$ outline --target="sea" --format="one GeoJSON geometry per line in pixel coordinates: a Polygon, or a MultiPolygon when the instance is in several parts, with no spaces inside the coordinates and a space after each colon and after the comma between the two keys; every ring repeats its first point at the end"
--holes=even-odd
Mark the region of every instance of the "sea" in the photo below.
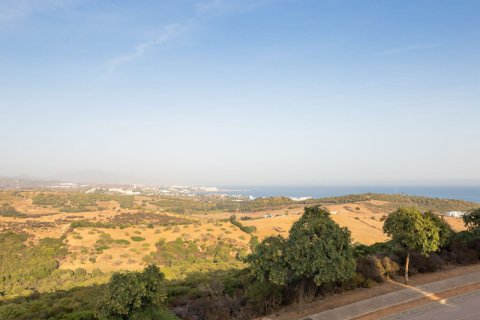
{"type": "Polygon", "coordinates": [[[389,186],[384,185],[380,186],[220,186],[218,193],[232,195],[237,195],[248,196],[252,198],[264,197],[283,196],[293,198],[318,198],[367,193],[398,194],[421,196],[437,198],[463,200],[480,203],[480,185],[476,186],[389,186]]]}

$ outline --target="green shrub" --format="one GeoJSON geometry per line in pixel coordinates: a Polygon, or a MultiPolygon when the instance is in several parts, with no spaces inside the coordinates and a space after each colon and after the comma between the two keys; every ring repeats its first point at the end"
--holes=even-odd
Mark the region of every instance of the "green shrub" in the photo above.
{"type": "Polygon", "coordinates": [[[116,227],[114,224],[110,223],[98,222],[94,222],[86,220],[79,220],[71,223],[71,227],[72,229],[84,227],[104,228],[108,228],[115,229],[116,227]]]}
{"type": "Polygon", "coordinates": [[[415,252],[411,253],[410,269],[412,274],[418,273],[435,272],[443,268],[445,263],[440,257],[440,256],[435,253],[430,254],[429,256],[425,256],[415,252]]]}
{"type": "Polygon", "coordinates": [[[125,239],[117,239],[113,241],[116,243],[114,244],[125,245],[129,245],[130,243],[131,242],[125,239]]]}
{"type": "Polygon", "coordinates": [[[41,239],[37,245],[29,247],[24,244],[28,237],[26,234],[17,234],[10,232],[6,233],[0,233],[0,292],[3,292],[5,296],[10,297],[24,293],[24,288],[30,288],[27,293],[37,288],[41,280],[47,278],[57,269],[58,265],[57,260],[64,258],[68,251],[60,239],[47,238],[41,239]]]}
{"type": "Polygon", "coordinates": [[[249,245],[251,250],[254,251],[257,246],[259,245],[259,241],[257,236],[252,236],[250,240],[249,241],[249,245]]]}
{"type": "Polygon", "coordinates": [[[263,314],[268,314],[273,312],[279,308],[282,304],[284,299],[283,294],[283,288],[280,286],[271,283],[253,282],[246,287],[246,296],[249,302],[253,304],[255,310],[259,310],[263,314]]]}
{"type": "Polygon", "coordinates": [[[381,259],[381,261],[382,265],[385,271],[385,275],[390,278],[391,278],[395,275],[400,271],[400,267],[398,263],[392,260],[390,257],[386,256],[381,259]]]}
{"type": "Polygon", "coordinates": [[[82,268],[77,268],[76,270],[75,268],[74,274],[76,278],[84,278],[87,274],[86,270],[82,268]]]}
{"type": "Polygon", "coordinates": [[[67,198],[64,196],[49,194],[40,193],[32,197],[32,202],[34,205],[59,207],[64,206],[67,202],[67,198]]]}
{"type": "Polygon", "coordinates": [[[6,204],[2,204],[4,205],[0,206],[0,216],[7,217],[17,217],[21,218],[29,216],[28,215],[17,212],[15,208],[10,205],[6,204]]]}
{"type": "Polygon", "coordinates": [[[97,252],[101,253],[105,250],[106,250],[110,249],[110,247],[106,245],[101,245],[96,247],[97,252]]]}
{"type": "Polygon", "coordinates": [[[255,226],[244,226],[243,224],[236,220],[236,216],[234,215],[233,214],[230,218],[230,222],[244,232],[250,234],[256,231],[257,230],[255,226]]]}
{"type": "Polygon", "coordinates": [[[366,279],[370,279],[376,282],[380,283],[385,281],[387,277],[387,272],[384,267],[381,260],[374,256],[364,256],[357,258],[356,263],[357,264],[356,269],[357,273],[364,277],[366,279]]]}
{"type": "Polygon", "coordinates": [[[88,212],[92,212],[96,210],[94,210],[89,208],[83,207],[79,206],[81,207],[64,207],[60,208],[59,212],[70,213],[88,212]]]}

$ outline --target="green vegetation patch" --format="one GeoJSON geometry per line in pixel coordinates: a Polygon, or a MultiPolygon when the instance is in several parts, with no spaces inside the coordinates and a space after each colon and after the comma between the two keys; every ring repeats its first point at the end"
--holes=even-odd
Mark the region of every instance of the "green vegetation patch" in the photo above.
{"type": "Polygon", "coordinates": [[[24,244],[28,236],[25,234],[17,234],[9,232],[5,233],[0,233],[0,290],[6,296],[12,296],[31,292],[32,288],[36,287],[39,281],[51,275],[54,270],[58,267],[57,259],[62,258],[66,255],[67,250],[61,240],[57,239],[47,238],[42,239],[37,246],[29,247],[24,244]]]}
{"type": "Polygon", "coordinates": [[[157,214],[151,213],[139,212],[137,213],[125,213],[119,214],[111,218],[110,221],[112,224],[125,226],[128,225],[137,225],[146,224],[148,228],[153,228],[154,225],[165,226],[185,224],[193,223],[190,220],[178,217],[171,216],[163,214],[157,214]]]}
{"type": "MultiPolygon", "coordinates": [[[[95,193],[88,194],[82,193],[55,194],[47,193],[37,193],[32,199],[32,203],[35,205],[44,206],[61,207],[66,210],[70,207],[70,210],[80,210],[84,211],[88,210],[88,207],[96,207],[98,201],[114,201],[118,202],[121,208],[130,209],[134,207],[134,196],[126,195],[111,195],[95,193]]],[[[82,212],[80,211],[63,211],[66,212],[82,212]]]]}
{"type": "Polygon", "coordinates": [[[52,194],[39,193],[32,197],[32,202],[34,205],[45,206],[61,207],[66,205],[68,201],[66,195],[52,194]]]}
{"type": "Polygon", "coordinates": [[[78,287],[64,291],[58,291],[51,293],[35,294],[29,297],[22,297],[0,304],[0,319],[39,319],[62,320],[68,319],[85,320],[95,320],[94,315],[95,306],[101,297],[103,292],[103,286],[95,285],[88,287],[78,287]]]}
{"type": "Polygon", "coordinates": [[[310,201],[315,201],[324,205],[333,204],[343,204],[355,202],[364,202],[372,200],[391,202],[383,206],[382,210],[392,211],[397,209],[400,207],[413,207],[425,210],[430,210],[442,213],[450,211],[467,211],[478,207],[478,203],[469,202],[460,200],[444,199],[398,194],[391,195],[385,194],[365,193],[367,194],[350,195],[337,197],[323,198],[310,201]]]}
{"type": "Polygon", "coordinates": [[[129,245],[130,243],[131,242],[125,239],[117,239],[113,241],[116,243],[114,244],[123,245],[129,245]]]}
{"type": "MultiPolygon", "coordinates": [[[[233,214],[230,218],[230,222],[244,232],[250,234],[256,231],[257,230],[255,226],[244,226],[243,224],[236,220],[236,216],[234,215],[233,214]]],[[[224,233],[229,233],[228,231],[224,233]]]]}
{"type": "Polygon", "coordinates": [[[196,272],[202,270],[215,270],[231,268],[240,268],[245,265],[237,258],[246,252],[244,247],[240,244],[233,241],[229,242],[225,241],[220,241],[214,244],[208,245],[204,244],[200,245],[192,241],[177,238],[175,241],[166,242],[164,239],[156,243],[156,251],[149,254],[144,257],[144,261],[148,263],[154,263],[158,265],[166,267],[172,278],[177,278],[189,272],[196,272]]]}
{"type": "Polygon", "coordinates": [[[104,228],[106,228],[115,229],[116,227],[117,226],[112,223],[102,222],[96,222],[85,220],[78,220],[80,221],[75,221],[70,224],[72,225],[70,225],[72,229],[84,227],[104,228]]]}
{"type": "Polygon", "coordinates": [[[63,207],[59,209],[60,212],[71,213],[89,212],[91,212],[95,211],[95,209],[91,209],[86,207],[63,207]]]}
{"type": "Polygon", "coordinates": [[[21,213],[17,212],[15,208],[12,206],[8,204],[2,204],[4,205],[0,206],[0,216],[7,217],[17,217],[21,218],[29,216],[28,215],[21,213]]]}

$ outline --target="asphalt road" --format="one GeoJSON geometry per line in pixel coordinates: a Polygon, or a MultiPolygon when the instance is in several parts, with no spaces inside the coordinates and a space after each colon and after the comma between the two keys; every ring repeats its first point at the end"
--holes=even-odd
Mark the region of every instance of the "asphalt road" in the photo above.
{"type": "Polygon", "coordinates": [[[442,301],[433,303],[401,314],[388,317],[384,319],[405,319],[418,320],[422,319],[447,320],[467,320],[480,319],[480,291],[478,291],[473,293],[462,296],[456,297],[442,301]]]}

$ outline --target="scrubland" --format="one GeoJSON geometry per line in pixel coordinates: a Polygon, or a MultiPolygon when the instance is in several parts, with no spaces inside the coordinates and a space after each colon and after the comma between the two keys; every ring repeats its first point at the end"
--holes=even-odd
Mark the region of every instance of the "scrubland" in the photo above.
{"type": "MultiPolygon", "coordinates": [[[[371,194],[308,200],[298,202],[282,197],[239,201],[234,199],[211,196],[179,197],[157,196],[132,196],[44,190],[0,191],[0,241],[1,251],[0,272],[3,276],[0,283],[0,319],[48,318],[55,319],[95,319],[96,304],[112,274],[128,272],[140,272],[149,265],[157,265],[165,276],[163,284],[167,297],[163,304],[165,319],[175,318],[168,309],[184,319],[194,319],[193,314],[204,314],[197,319],[245,319],[270,312],[292,301],[292,293],[296,290],[273,283],[259,285],[254,279],[248,257],[263,240],[276,236],[287,239],[291,228],[303,215],[305,207],[320,206],[329,211],[333,222],[349,230],[349,240],[356,254],[357,275],[352,286],[370,286],[401,269],[401,256],[383,230],[384,216],[400,207],[415,207],[422,211],[431,210],[441,215],[450,210],[472,210],[479,204],[453,200],[445,200],[393,195],[379,195],[371,194]]],[[[412,272],[428,272],[451,265],[473,263],[478,260],[475,245],[458,240],[451,246],[426,258],[413,253],[412,272]]],[[[350,289],[347,285],[337,282],[311,291],[311,297],[350,289]]],[[[464,235],[465,225],[461,219],[445,217],[445,221],[458,233],[464,235]]]]}

